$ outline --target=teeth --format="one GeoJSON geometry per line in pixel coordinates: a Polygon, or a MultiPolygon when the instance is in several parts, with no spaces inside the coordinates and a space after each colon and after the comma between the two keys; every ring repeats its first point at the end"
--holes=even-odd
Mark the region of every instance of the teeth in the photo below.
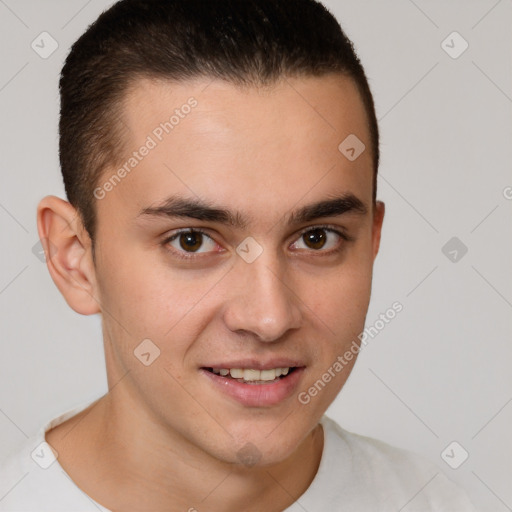
{"type": "Polygon", "coordinates": [[[271,369],[269,370],[263,370],[259,372],[260,376],[259,380],[268,381],[274,380],[277,376],[277,372],[275,371],[278,369],[271,369]]]}
{"type": "Polygon", "coordinates": [[[244,376],[244,370],[240,369],[230,369],[229,372],[232,378],[243,378],[244,376]]]}
{"type": "Polygon", "coordinates": [[[261,380],[260,377],[261,372],[258,370],[250,369],[247,369],[243,370],[243,379],[247,381],[252,381],[261,380]]]}
{"type": "Polygon", "coordinates": [[[286,376],[289,372],[290,368],[278,368],[265,370],[233,368],[235,369],[212,369],[213,373],[223,376],[227,376],[229,375],[234,379],[242,379],[247,382],[260,381],[271,381],[282,376],[286,376]]]}

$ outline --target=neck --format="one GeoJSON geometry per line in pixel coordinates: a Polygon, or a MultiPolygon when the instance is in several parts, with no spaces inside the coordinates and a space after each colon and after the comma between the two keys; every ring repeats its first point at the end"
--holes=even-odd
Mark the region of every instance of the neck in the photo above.
{"type": "Polygon", "coordinates": [[[318,469],[323,449],[323,432],[320,424],[314,428],[287,459],[272,465],[248,467],[221,461],[193,446],[177,432],[171,432],[156,421],[151,421],[135,407],[122,407],[121,401],[114,401],[111,394],[107,394],[88,408],[47,434],[46,439],[59,453],[59,462],[79,487],[101,505],[115,512],[145,512],[149,510],[160,512],[218,510],[225,512],[246,511],[281,512],[301,496],[310,485],[318,469]]]}

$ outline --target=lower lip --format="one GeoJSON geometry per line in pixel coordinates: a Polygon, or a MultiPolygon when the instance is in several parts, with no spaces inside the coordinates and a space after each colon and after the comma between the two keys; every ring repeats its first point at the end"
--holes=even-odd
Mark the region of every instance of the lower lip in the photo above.
{"type": "Polygon", "coordinates": [[[210,379],[213,384],[223,393],[227,395],[246,406],[253,407],[261,407],[277,405],[282,401],[289,397],[297,390],[304,368],[304,366],[296,369],[284,378],[261,384],[251,384],[243,383],[231,378],[218,375],[202,368],[200,372],[210,379]]]}

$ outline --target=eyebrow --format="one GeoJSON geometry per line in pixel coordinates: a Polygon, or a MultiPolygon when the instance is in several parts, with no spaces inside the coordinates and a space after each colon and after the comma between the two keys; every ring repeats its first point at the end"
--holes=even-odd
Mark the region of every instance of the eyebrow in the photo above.
{"type": "MultiPolygon", "coordinates": [[[[199,220],[219,223],[242,229],[246,228],[249,223],[249,218],[240,212],[218,207],[200,199],[189,199],[177,196],[170,196],[161,205],[143,208],[136,217],[192,218],[199,220]]],[[[301,224],[325,217],[340,216],[347,213],[353,213],[363,216],[368,212],[368,208],[361,200],[350,192],[341,196],[329,198],[301,207],[287,216],[289,225],[301,224]]]]}

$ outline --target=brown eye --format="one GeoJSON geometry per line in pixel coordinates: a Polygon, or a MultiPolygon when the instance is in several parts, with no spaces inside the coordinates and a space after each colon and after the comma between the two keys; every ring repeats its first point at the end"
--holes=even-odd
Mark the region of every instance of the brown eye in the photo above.
{"type": "Polygon", "coordinates": [[[166,239],[163,243],[172,247],[172,250],[180,255],[188,254],[214,252],[217,245],[215,241],[207,234],[197,229],[189,229],[187,230],[179,231],[166,239]]]}
{"type": "Polygon", "coordinates": [[[179,240],[181,248],[188,251],[196,252],[201,246],[203,242],[203,234],[199,232],[189,232],[187,233],[181,233],[179,236],[179,240]]]}
{"type": "Polygon", "coordinates": [[[298,238],[292,245],[292,249],[310,250],[310,252],[327,253],[332,253],[343,246],[343,242],[351,240],[352,239],[342,232],[336,229],[324,226],[318,226],[303,231],[298,238]]]}
{"type": "Polygon", "coordinates": [[[320,228],[317,228],[306,233],[302,235],[304,241],[307,246],[312,249],[321,249],[325,244],[327,240],[327,236],[324,229],[320,228]]]}

